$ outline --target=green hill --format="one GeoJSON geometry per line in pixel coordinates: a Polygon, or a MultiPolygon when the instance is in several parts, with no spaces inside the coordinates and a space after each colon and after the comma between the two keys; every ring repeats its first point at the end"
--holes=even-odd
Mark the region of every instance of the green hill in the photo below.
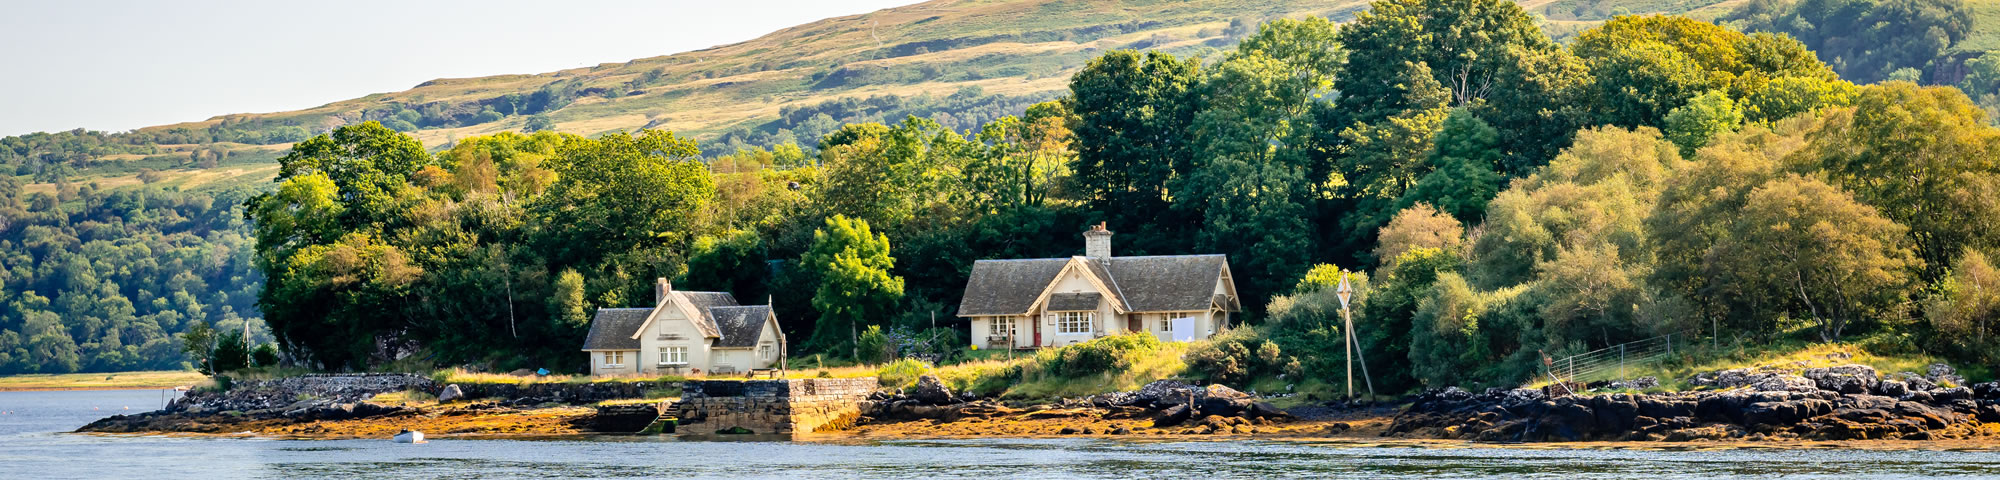
{"type": "MultiPolygon", "coordinates": [[[[712,155],[739,145],[808,144],[842,123],[899,118],[907,114],[938,117],[946,126],[964,130],[1058,95],[1075,69],[1106,50],[1126,48],[1162,50],[1177,54],[1211,54],[1230,47],[1264,19],[1318,15],[1344,21],[1368,5],[1363,0],[1195,1],[940,0],[859,15],[831,18],[773,32],[751,41],[621,63],[535,74],[432,80],[405,91],[370,95],[297,111],[222,115],[201,121],[151,127],[104,137],[95,142],[56,138],[84,131],[37,135],[56,148],[31,146],[35,136],[10,137],[13,149],[0,148],[0,172],[19,174],[27,192],[53,191],[52,177],[36,178],[46,160],[61,159],[72,165],[62,176],[72,182],[98,181],[107,187],[140,184],[143,170],[157,171],[145,179],[171,186],[198,188],[261,183],[276,171],[271,161],[293,141],[343,125],[375,120],[412,133],[433,148],[473,135],[544,128],[583,134],[660,127],[702,139],[712,155]]],[[[1605,20],[1612,14],[1710,12],[1718,5],[1711,0],[1529,0],[1520,3],[1546,19],[1548,29],[1560,38],[1605,20]]]]}

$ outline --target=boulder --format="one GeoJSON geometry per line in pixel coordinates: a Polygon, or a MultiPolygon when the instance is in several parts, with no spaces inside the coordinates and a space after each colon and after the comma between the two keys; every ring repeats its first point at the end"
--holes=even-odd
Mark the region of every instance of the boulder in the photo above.
{"type": "Polygon", "coordinates": [[[1818,389],[1846,394],[1859,394],[1871,392],[1879,381],[1879,376],[1874,368],[1864,365],[1851,364],[1831,367],[1805,369],[1800,376],[1812,380],[1818,389]]]}
{"type": "Polygon", "coordinates": [[[1902,372],[1893,376],[1896,380],[1904,382],[1907,386],[1908,390],[1913,392],[1920,391],[1929,391],[1938,388],[1935,382],[1914,373],[1908,372],[1902,372]]]}
{"type": "Polygon", "coordinates": [[[439,403],[449,403],[453,401],[463,399],[465,395],[459,385],[455,384],[450,384],[439,393],[437,398],[439,403]]]}
{"type": "Polygon", "coordinates": [[[950,388],[946,386],[934,375],[922,375],[918,379],[909,396],[918,401],[932,405],[948,405],[958,402],[950,388]]]}
{"type": "Polygon", "coordinates": [[[1877,384],[1874,390],[1876,394],[1887,397],[1899,398],[1908,393],[1909,389],[1907,383],[1896,380],[1884,380],[1877,384]]]}
{"type": "Polygon", "coordinates": [[[1170,404],[1180,404],[1190,402],[1198,389],[1186,383],[1174,380],[1158,380],[1145,385],[1135,392],[1132,400],[1134,405],[1162,408],[1170,404]]]}
{"type": "Polygon", "coordinates": [[[1774,391],[1809,392],[1817,389],[1815,382],[1802,376],[1771,372],[1755,374],[1750,379],[1749,387],[1756,391],[1774,391]]]}
{"type": "Polygon", "coordinates": [[[1744,408],[1743,423],[1748,426],[1763,425],[1787,426],[1803,420],[1832,413],[1834,409],[1831,402],[1813,399],[1767,402],[1754,403],[1744,408]]]}
{"type": "Polygon", "coordinates": [[[1993,381],[1974,385],[1970,388],[1976,398],[1984,400],[2000,400],[2000,381],[1993,381]]]}
{"type": "Polygon", "coordinates": [[[1963,376],[1958,375],[1952,367],[1946,364],[1938,363],[1927,366],[1927,372],[1924,378],[1934,383],[1956,386],[1961,386],[1966,385],[1966,381],[1963,376]]]}
{"type": "Polygon", "coordinates": [[[1166,428],[1180,425],[1188,421],[1191,417],[1192,409],[1190,405],[1183,404],[1181,405],[1173,405],[1161,410],[1160,414],[1155,418],[1153,426],[1156,428],[1166,428]]]}
{"type": "Polygon", "coordinates": [[[1973,394],[1972,390],[1966,387],[1953,387],[1955,388],[1932,390],[1929,394],[1938,402],[1949,402],[1959,400],[1965,400],[1973,398],[1973,394]]]}

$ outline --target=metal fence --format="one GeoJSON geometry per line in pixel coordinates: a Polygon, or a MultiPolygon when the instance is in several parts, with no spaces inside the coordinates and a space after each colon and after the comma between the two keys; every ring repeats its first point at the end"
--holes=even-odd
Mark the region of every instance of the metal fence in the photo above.
{"type": "Polygon", "coordinates": [[[1568,382],[1584,383],[1602,380],[1627,380],[1630,369],[1664,360],[1672,356],[1677,347],[1685,347],[1684,343],[1693,337],[1688,333],[1671,333],[1665,335],[1621,344],[1549,361],[1547,365],[1550,374],[1568,382]]]}

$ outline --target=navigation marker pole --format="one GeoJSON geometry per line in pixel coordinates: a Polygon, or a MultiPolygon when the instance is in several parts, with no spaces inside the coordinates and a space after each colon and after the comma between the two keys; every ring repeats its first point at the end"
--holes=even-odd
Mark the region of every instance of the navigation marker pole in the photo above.
{"type": "Polygon", "coordinates": [[[1352,290],[1347,277],[1347,273],[1343,271],[1341,279],[1336,292],[1341,303],[1344,322],[1344,327],[1346,338],[1345,344],[1346,358],[1346,395],[1350,400],[1354,395],[1352,382],[1354,339],[1352,330],[1353,326],[1349,312],[1349,302],[1352,290]]]}

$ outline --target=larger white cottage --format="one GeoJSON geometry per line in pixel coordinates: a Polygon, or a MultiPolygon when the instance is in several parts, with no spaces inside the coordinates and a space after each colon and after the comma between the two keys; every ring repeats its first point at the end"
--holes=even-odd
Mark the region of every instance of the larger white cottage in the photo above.
{"type": "Polygon", "coordinates": [[[1113,257],[1110,242],[1113,233],[1100,224],[1085,232],[1085,255],[1066,258],[979,260],[974,265],[957,315],[969,319],[972,341],[981,347],[1026,349],[1067,345],[1109,335],[1137,332],[1149,332],[1164,341],[1187,341],[1207,338],[1229,327],[1232,314],[1241,307],[1225,255],[1197,255],[1113,257]]]}
{"type": "Polygon", "coordinates": [[[743,306],[728,292],[676,291],[665,278],[656,281],[656,306],[649,308],[599,308],[582,350],[589,355],[592,375],[647,374],[698,374],[724,375],[784,367],[786,341],[771,307],[767,305],[743,306]]]}

